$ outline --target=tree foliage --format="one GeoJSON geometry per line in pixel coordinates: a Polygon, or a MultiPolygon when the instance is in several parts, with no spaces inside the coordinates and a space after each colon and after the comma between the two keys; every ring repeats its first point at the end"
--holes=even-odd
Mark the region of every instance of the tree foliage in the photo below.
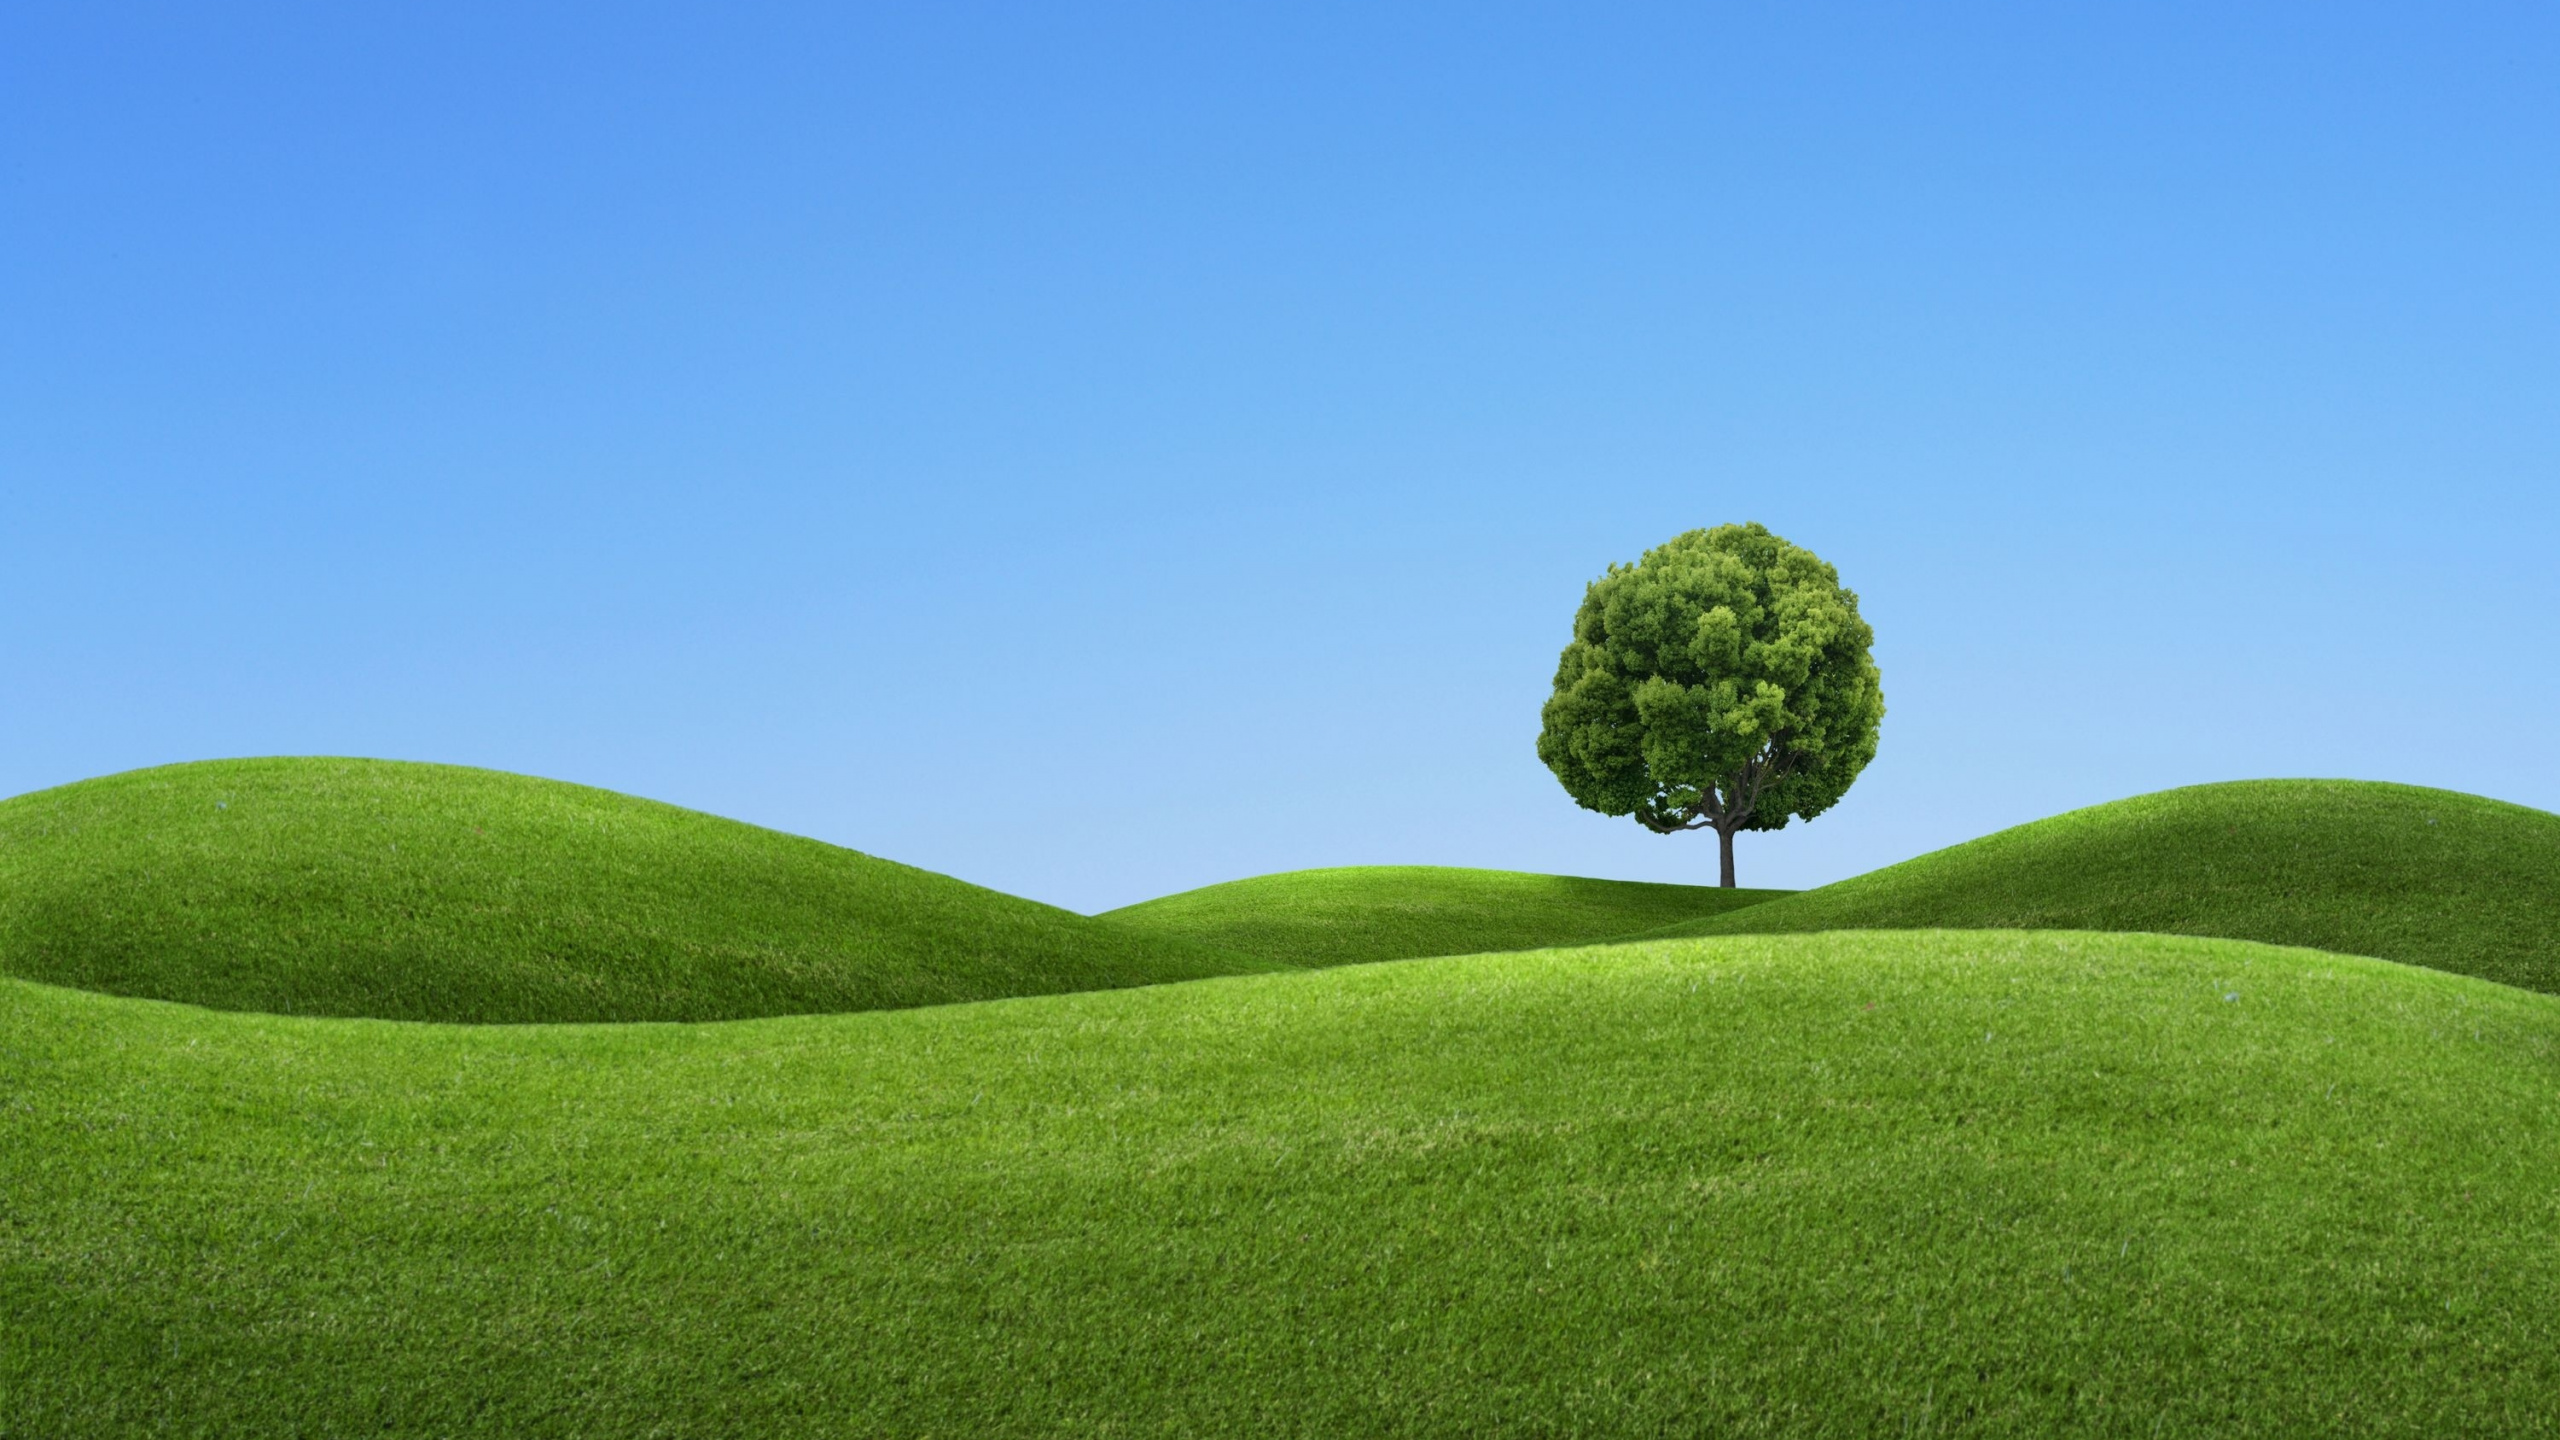
{"type": "Polygon", "coordinates": [[[1831,565],[1754,523],[1687,532],[1648,552],[1634,565],[1614,564],[1587,588],[1543,711],[1537,753],[1579,805],[1608,815],[1628,815],[1660,834],[1711,827],[1719,833],[1724,884],[1734,884],[1731,841],[1738,830],[1778,830],[1794,818],[1812,819],[1835,805],[1875,753],[1884,705],[1869,627],[1831,565]]]}

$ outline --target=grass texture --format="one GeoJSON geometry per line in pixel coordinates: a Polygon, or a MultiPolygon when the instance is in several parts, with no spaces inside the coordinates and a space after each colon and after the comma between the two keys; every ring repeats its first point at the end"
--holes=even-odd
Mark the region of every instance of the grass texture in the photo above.
{"type": "Polygon", "coordinates": [[[2078,933],[1868,933],[1699,940],[1405,962],[939,1008],[697,1026],[454,1027],[219,1013],[0,980],[0,1434],[508,1435],[2372,1435],[2553,1434],[2560,1412],[2560,1000],[2429,970],[2237,942],[2078,933]]]}
{"type": "Polygon", "coordinates": [[[1108,912],[1102,917],[1117,924],[1293,965],[1310,966],[1583,944],[1715,915],[1791,892],[1633,882],[1447,867],[1369,866],[1288,872],[1205,887],[1108,912]]]}
{"type": "Polygon", "coordinates": [[[1147,935],[830,845],[592,788],[450,766],[335,759],[267,759],[186,764],[101,778],[0,802],[0,974],[119,994],[267,1012],[474,1022],[702,1020],[875,1009],[1149,983],[1273,967],[1176,938],[1147,935]]]}
{"type": "Polygon", "coordinates": [[[2055,928],[2201,935],[2266,941],[2395,960],[2560,993],[2560,815],[2454,792],[2369,782],[2257,781],[2182,788],[2071,812],[1730,915],[1673,927],[1668,933],[1778,933],[1870,928],[2055,928]]]}

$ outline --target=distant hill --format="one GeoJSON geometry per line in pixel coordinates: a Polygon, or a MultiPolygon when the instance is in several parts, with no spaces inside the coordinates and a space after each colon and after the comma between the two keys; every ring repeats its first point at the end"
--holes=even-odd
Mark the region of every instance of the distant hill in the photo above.
{"type": "Polygon", "coordinates": [[[1668,927],[1664,935],[1792,932],[1871,928],[2046,928],[2173,933],[2268,941],[2419,964],[2548,992],[2560,992],[2560,815],[2455,792],[2370,782],[2277,779],[2182,788],[2070,812],[1736,913],[1668,927]]]}
{"type": "Polygon", "coordinates": [[[368,760],[291,758],[203,762],[126,773],[0,801],[0,974],[124,995],[279,1013],[466,1022],[697,1020],[874,1009],[1152,983],[1277,967],[1172,936],[1115,926],[854,851],[611,792],[484,770],[368,760]]]}
{"type": "Polygon", "coordinates": [[[1369,866],[1287,872],[1208,886],[1105,913],[1103,920],[1151,934],[1183,938],[1285,964],[1310,966],[1580,944],[1716,915],[1790,893],[1431,866],[1369,866]]]}

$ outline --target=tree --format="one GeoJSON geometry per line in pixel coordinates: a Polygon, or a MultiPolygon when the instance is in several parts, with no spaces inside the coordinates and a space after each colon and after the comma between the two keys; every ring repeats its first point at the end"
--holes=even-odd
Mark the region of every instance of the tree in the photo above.
{"type": "Polygon", "coordinates": [[[1627,565],[1614,564],[1587,588],[1543,711],[1537,752],[1578,805],[1607,815],[1629,815],[1657,834],[1712,828],[1719,836],[1722,886],[1736,885],[1733,838],[1740,830],[1780,830],[1793,818],[1812,820],[1836,803],[1875,754],[1884,706],[1870,628],[1832,566],[1755,523],[1685,532],[1627,565]]]}

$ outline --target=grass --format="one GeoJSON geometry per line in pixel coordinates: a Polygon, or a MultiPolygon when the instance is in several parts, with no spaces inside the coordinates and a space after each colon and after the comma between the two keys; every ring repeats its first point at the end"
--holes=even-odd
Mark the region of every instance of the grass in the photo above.
{"type": "Polygon", "coordinates": [[[2206,935],[2304,946],[2400,961],[2560,993],[2560,816],[2474,796],[2398,785],[2339,781],[2258,781],[2178,789],[2072,812],[1729,915],[1672,927],[1672,934],[1775,933],[1871,928],[2055,928],[2206,935]]]}
{"type": "Polygon", "coordinates": [[[2197,787],[2081,811],[1797,896],[1409,866],[1269,875],[1084,918],[853,852],[606,792],[453,767],[281,759],[140,771],[0,803],[0,1097],[0,1435],[771,1435],[2552,1434],[2560,1431],[2560,1000],[2560,875],[2560,817],[2445,792],[2327,781],[2197,787]],[[424,1024],[413,1020],[724,1020],[726,1024],[424,1024]],[[1662,925],[1753,933],[1626,941],[1662,925]]]}
{"type": "Polygon", "coordinates": [[[1580,944],[1711,916],[1788,893],[1427,866],[1371,866],[1289,872],[1205,887],[1109,912],[1102,919],[1155,934],[1179,937],[1289,965],[1310,966],[1580,944]]]}
{"type": "Polygon", "coordinates": [[[1267,962],[1129,930],[827,844],[595,789],[459,767],[336,759],[268,759],[178,765],[97,779],[0,802],[0,975],[235,1010],[477,1022],[703,1020],[874,1009],[1148,983],[1271,968],[1267,962]]]}
{"type": "Polygon", "coordinates": [[[461,1027],[224,1014],[0,980],[0,1435],[779,1435],[2548,1434],[2560,1427],[2560,1000],[2428,970],[2224,940],[2006,932],[1743,937],[1433,960],[916,1010],[691,1026],[461,1027]]]}

